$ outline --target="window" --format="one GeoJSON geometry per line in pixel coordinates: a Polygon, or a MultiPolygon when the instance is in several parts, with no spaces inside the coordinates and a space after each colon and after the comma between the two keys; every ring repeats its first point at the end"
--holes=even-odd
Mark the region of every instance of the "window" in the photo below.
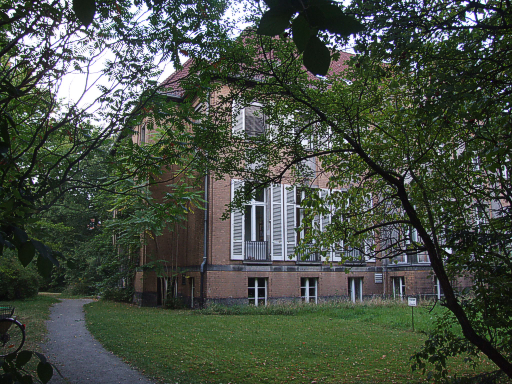
{"type": "Polygon", "coordinates": [[[299,163],[296,166],[296,171],[298,175],[301,175],[301,177],[304,181],[314,179],[316,172],[317,167],[316,166],[316,161],[315,157],[309,157],[311,158],[304,159],[299,163]]]}
{"type": "Polygon", "coordinates": [[[403,300],[405,296],[405,278],[403,277],[393,277],[391,278],[392,286],[392,292],[393,298],[398,299],[399,297],[402,301],[403,300]]]}
{"type": "Polygon", "coordinates": [[[407,263],[407,254],[403,253],[399,255],[394,257],[393,260],[397,263],[407,263]]]}
{"type": "Polygon", "coordinates": [[[304,126],[294,127],[293,132],[295,138],[295,142],[300,143],[302,146],[306,151],[310,151],[314,149],[313,147],[313,143],[314,141],[310,132],[311,128],[310,129],[311,124],[307,122],[303,122],[304,126]]]}
{"type": "Polygon", "coordinates": [[[479,156],[475,156],[477,157],[473,157],[471,161],[472,161],[473,169],[475,171],[480,171],[481,165],[481,161],[479,156]]]}
{"type": "Polygon", "coordinates": [[[357,278],[349,278],[348,281],[348,286],[349,284],[348,290],[349,296],[351,301],[355,303],[357,301],[358,301],[362,302],[363,298],[362,293],[363,295],[363,278],[359,277],[355,277],[357,278]]]}
{"type": "Polygon", "coordinates": [[[429,263],[429,258],[428,253],[424,251],[425,252],[419,252],[417,255],[418,264],[419,263],[429,263]]]}
{"type": "MultiPolygon", "coordinates": [[[[295,200],[296,208],[296,213],[295,218],[296,216],[296,225],[295,223],[296,229],[300,227],[303,221],[305,214],[304,209],[301,205],[305,197],[305,191],[299,188],[296,188],[296,196],[295,200]]],[[[306,228],[301,231],[296,233],[297,238],[296,239],[296,244],[299,244],[300,240],[302,240],[305,236],[308,230],[308,228],[306,228]]]]}
{"type": "Polygon", "coordinates": [[[479,227],[488,223],[487,216],[487,212],[488,208],[486,205],[480,204],[475,204],[474,207],[474,226],[478,228],[479,227]]]}
{"type": "Polygon", "coordinates": [[[261,135],[265,132],[265,117],[262,111],[260,106],[253,105],[245,108],[245,131],[248,137],[255,137],[261,135]]]}
{"type": "Polygon", "coordinates": [[[140,142],[141,144],[146,142],[146,126],[144,125],[142,125],[141,128],[140,138],[140,142]]]}
{"type": "Polygon", "coordinates": [[[248,278],[248,299],[250,305],[261,306],[265,306],[267,303],[267,278],[248,278]]]}
{"type": "Polygon", "coordinates": [[[318,282],[318,278],[301,278],[301,298],[303,302],[313,303],[317,303],[318,282]]]}
{"type": "Polygon", "coordinates": [[[194,308],[194,304],[195,286],[195,282],[194,277],[189,277],[190,291],[190,307],[193,308],[194,308]]]}
{"type": "MultiPolygon", "coordinates": [[[[267,239],[267,205],[266,188],[256,191],[251,201],[241,209],[233,210],[231,217],[231,258],[235,260],[267,261],[269,258],[267,239]]],[[[232,180],[232,198],[233,200],[238,190],[247,186],[245,183],[237,180],[232,180]]]]}
{"type": "Polygon", "coordinates": [[[257,191],[251,203],[245,206],[244,215],[244,227],[245,249],[245,260],[267,260],[266,230],[265,226],[266,220],[266,213],[265,190],[261,190],[257,191]]]}
{"type": "Polygon", "coordinates": [[[171,298],[176,298],[178,295],[178,288],[177,277],[176,276],[172,277],[157,277],[157,305],[165,305],[166,301],[171,298]]]}
{"type": "Polygon", "coordinates": [[[247,107],[241,108],[235,104],[233,106],[233,134],[234,134],[242,137],[244,132],[247,137],[256,137],[265,133],[265,122],[266,118],[262,110],[261,105],[255,103],[247,107]]]}
{"type": "Polygon", "coordinates": [[[437,299],[440,300],[442,295],[443,297],[444,295],[444,293],[437,277],[438,276],[434,276],[434,293],[437,299]]]}
{"type": "Polygon", "coordinates": [[[406,236],[406,245],[415,244],[418,242],[418,236],[416,228],[410,227],[407,229],[406,236]]]}
{"type": "Polygon", "coordinates": [[[245,206],[245,215],[244,219],[245,223],[245,237],[246,241],[265,241],[265,232],[264,228],[265,218],[265,190],[261,189],[262,190],[257,191],[251,203],[245,206]]]}

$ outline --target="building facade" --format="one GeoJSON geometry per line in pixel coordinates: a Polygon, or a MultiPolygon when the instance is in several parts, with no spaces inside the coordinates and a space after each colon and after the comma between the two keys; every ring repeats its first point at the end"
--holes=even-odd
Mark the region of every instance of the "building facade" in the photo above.
{"type": "MultiPolygon", "coordinates": [[[[355,249],[347,249],[342,243],[325,253],[308,252],[298,255],[295,251],[302,235],[297,229],[300,225],[303,213],[301,203],[304,191],[300,187],[284,182],[257,192],[252,200],[246,203],[243,209],[233,211],[227,220],[221,219],[237,190],[244,187],[243,181],[227,177],[222,180],[203,174],[204,209],[189,213],[187,222],[146,243],[140,254],[140,267],[153,259],[166,260],[164,276],[154,271],[140,268],[136,273],[134,302],[146,306],[162,305],[167,297],[177,298],[190,307],[212,303],[265,305],[271,303],[297,301],[316,303],[328,300],[342,300],[360,301],[374,297],[389,297],[401,299],[411,296],[426,298],[438,298],[442,295],[425,253],[402,254],[392,258],[365,258],[355,249]],[[351,261],[342,263],[347,257],[351,261]]],[[[249,137],[264,133],[265,124],[256,104],[242,109],[240,113],[233,116],[233,135],[244,133],[249,137]]],[[[336,190],[327,188],[328,176],[318,171],[310,186],[321,196],[344,191],[342,187],[336,190]]],[[[147,135],[142,126],[132,139],[137,142],[147,135]]],[[[153,190],[156,196],[165,193],[166,186],[160,185],[153,190]]],[[[317,218],[320,227],[331,221],[329,216],[317,218]]],[[[315,173],[319,166],[316,159],[310,161],[309,168],[315,173]]],[[[183,73],[178,71],[167,82],[183,77],[183,73]]],[[[227,92],[227,87],[219,92],[227,92]]]]}

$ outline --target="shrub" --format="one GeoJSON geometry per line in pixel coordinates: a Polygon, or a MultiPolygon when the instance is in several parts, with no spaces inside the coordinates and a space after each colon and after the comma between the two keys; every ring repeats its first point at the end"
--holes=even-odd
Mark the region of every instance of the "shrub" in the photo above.
{"type": "Polygon", "coordinates": [[[35,296],[38,292],[41,281],[40,277],[32,265],[27,266],[25,269],[16,257],[12,257],[7,251],[0,259],[0,300],[6,300],[23,299],[35,296]]]}
{"type": "Polygon", "coordinates": [[[133,289],[129,287],[124,288],[116,287],[106,287],[101,293],[101,299],[103,300],[119,302],[125,302],[130,303],[133,298],[133,289]]]}
{"type": "Polygon", "coordinates": [[[179,297],[173,297],[169,294],[165,304],[165,308],[168,309],[186,309],[188,308],[183,298],[179,297]]]}
{"type": "Polygon", "coordinates": [[[90,281],[80,278],[75,281],[76,282],[69,283],[67,287],[63,291],[64,295],[75,296],[91,296],[96,294],[96,288],[90,281]]]}

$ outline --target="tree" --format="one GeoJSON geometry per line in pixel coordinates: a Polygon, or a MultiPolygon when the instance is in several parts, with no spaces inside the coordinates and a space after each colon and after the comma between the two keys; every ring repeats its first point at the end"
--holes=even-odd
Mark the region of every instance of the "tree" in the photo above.
{"type": "Polygon", "coordinates": [[[267,38],[248,33],[241,38],[238,45],[225,52],[220,63],[204,66],[190,81],[221,79],[208,90],[214,92],[218,84],[231,84],[231,94],[215,99],[195,132],[197,141],[205,146],[203,155],[216,160],[215,169],[218,175],[228,174],[251,182],[254,190],[288,176],[306,187],[311,174],[304,160],[317,158],[320,169],[330,174],[331,187],[347,186],[347,193],[333,193],[324,201],[312,192],[308,197],[307,221],[311,222],[334,206],[333,222],[322,230],[314,225],[305,242],[316,242],[319,252],[342,241],[375,257],[390,258],[402,252],[426,252],[445,295],[444,304],[460,326],[463,337],[441,332],[433,337],[417,357],[421,367],[423,357],[437,362],[442,373],[445,357],[463,351],[484,353],[511,378],[510,348],[511,320],[509,304],[511,268],[510,241],[510,92],[508,59],[499,60],[509,49],[508,38],[510,10],[506,3],[455,3],[439,1],[415,8],[408,3],[356,4],[352,10],[356,16],[366,20],[366,32],[359,35],[357,47],[362,53],[350,59],[346,70],[323,77],[313,77],[304,70],[301,56],[286,36],[267,38]],[[231,134],[232,105],[248,105],[255,101],[262,103],[268,130],[265,136],[233,138],[231,134]],[[451,280],[460,275],[470,275],[475,283],[469,296],[459,296],[451,280]],[[247,169],[246,163],[257,164],[247,169]],[[442,353],[432,357],[434,351],[442,353]]]}
{"type": "MultiPolygon", "coordinates": [[[[199,54],[208,58],[216,57],[216,41],[227,41],[228,19],[220,24],[220,19],[226,8],[226,2],[214,0],[206,3],[159,1],[147,8],[138,1],[93,1],[93,13],[89,1],[73,0],[73,10],[68,2],[7,0],[0,5],[0,254],[5,259],[13,252],[4,252],[4,248],[13,249],[24,266],[34,262],[42,275],[48,276],[61,254],[56,250],[70,251],[69,244],[53,243],[51,236],[44,238],[44,230],[52,226],[64,232],[70,228],[43,216],[51,207],[74,200],[69,196],[82,196],[87,200],[100,191],[137,197],[149,184],[159,182],[149,176],[173,159],[178,164],[189,148],[180,146],[163,148],[157,138],[142,149],[132,148],[128,158],[117,158],[126,146],[111,147],[114,140],[129,136],[150,115],[157,121],[169,112],[166,99],[156,81],[163,63],[171,63],[180,68],[180,55],[199,54]],[[59,101],[64,77],[70,74],[81,75],[82,83],[72,85],[78,93],[74,100],[59,101]],[[101,174],[94,171],[108,169],[97,164],[116,166],[118,170],[101,174]],[[118,190],[126,180],[132,180],[131,190],[118,190]]],[[[26,350],[15,356],[8,357],[3,366],[6,380],[19,373],[32,354],[26,350]]],[[[51,365],[39,354],[43,368],[38,373],[40,380],[47,382],[52,376],[51,365]]],[[[172,134],[175,140],[183,143],[186,132],[172,134]]],[[[176,219],[172,216],[159,217],[167,222],[176,219]]],[[[176,190],[174,198],[179,201],[180,190],[176,190]]]]}
{"type": "MultiPolygon", "coordinates": [[[[37,264],[41,273],[48,274],[58,255],[44,244],[44,240],[29,236],[25,228],[41,213],[73,191],[107,190],[115,193],[117,182],[136,176],[140,181],[136,189],[151,181],[147,176],[156,167],[174,157],[180,160],[184,147],[177,151],[169,147],[165,153],[158,142],[132,154],[130,160],[135,166],[128,172],[98,176],[84,170],[94,161],[124,165],[115,160],[108,146],[115,137],[130,136],[133,128],[143,122],[149,112],[157,118],[168,112],[164,97],[155,79],[161,71],[159,66],[167,61],[180,68],[180,55],[200,54],[205,57],[216,57],[216,41],[226,40],[226,28],[230,23],[218,23],[226,7],[223,1],[195,4],[160,1],[148,9],[137,1],[99,2],[95,4],[95,18],[86,29],[78,19],[68,3],[7,1],[0,8],[2,30],[1,34],[0,69],[2,76],[0,87],[0,181],[2,187],[0,191],[0,247],[16,248],[20,261],[26,266],[38,253],[37,264]],[[66,74],[79,74],[83,78],[82,89],[76,99],[63,102],[58,100],[62,79],[66,74]],[[102,65],[97,63],[102,56],[108,57],[102,65]]],[[[74,8],[79,8],[86,2],[74,1],[74,8]]]]}

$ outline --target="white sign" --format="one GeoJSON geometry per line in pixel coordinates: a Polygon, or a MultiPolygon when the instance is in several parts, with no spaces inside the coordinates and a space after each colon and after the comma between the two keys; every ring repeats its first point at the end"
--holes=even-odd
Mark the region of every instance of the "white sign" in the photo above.
{"type": "Polygon", "coordinates": [[[413,307],[417,306],[416,298],[410,297],[408,299],[408,306],[412,306],[413,307]]]}

